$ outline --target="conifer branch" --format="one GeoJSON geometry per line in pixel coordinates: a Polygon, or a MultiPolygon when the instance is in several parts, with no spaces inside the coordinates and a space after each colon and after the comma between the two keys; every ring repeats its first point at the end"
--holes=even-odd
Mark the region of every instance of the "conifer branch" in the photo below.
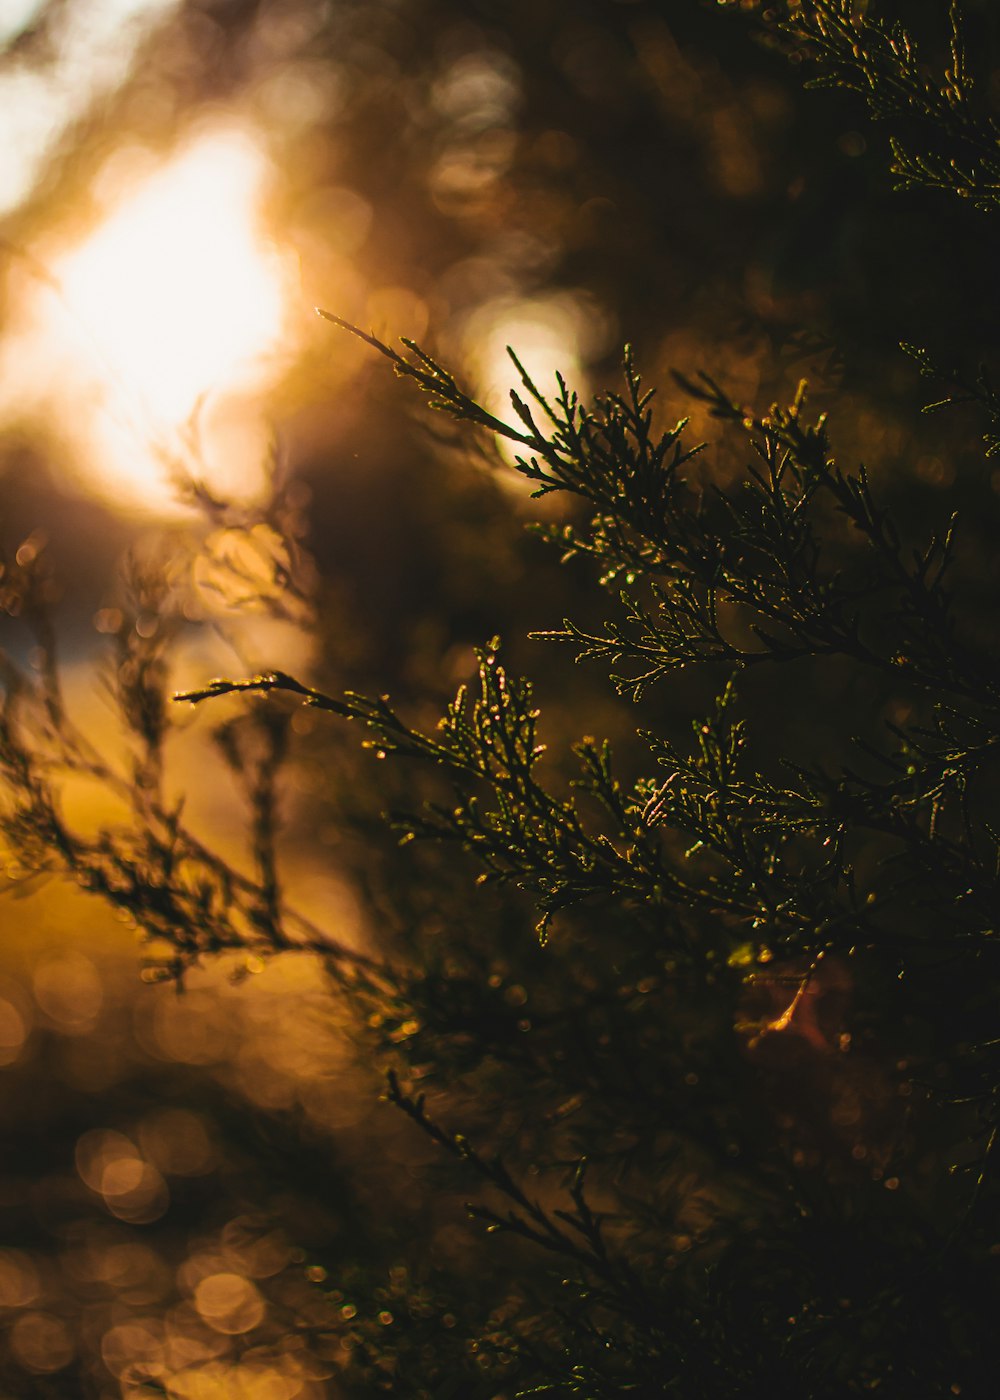
{"type": "Polygon", "coordinates": [[[924,61],[923,50],[903,24],[886,22],[851,0],[803,0],[777,27],[788,40],[803,45],[818,70],[810,85],[847,88],[863,97],[876,120],[905,120],[913,133],[905,137],[891,135],[892,172],[897,178],[897,189],[927,188],[960,197],[986,213],[1000,209],[1000,123],[979,103],[968,63],[957,0],[951,0],[948,10],[950,61],[940,76],[932,75],[924,61]]]}

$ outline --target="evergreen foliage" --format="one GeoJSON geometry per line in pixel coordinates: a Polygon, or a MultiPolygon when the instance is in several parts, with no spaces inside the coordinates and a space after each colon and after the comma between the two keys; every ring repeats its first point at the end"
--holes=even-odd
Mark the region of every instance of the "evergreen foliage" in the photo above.
{"type": "Polygon", "coordinates": [[[808,0],[778,24],[782,35],[805,46],[805,54],[816,62],[819,71],[812,85],[846,88],[863,96],[874,118],[905,123],[912,135],[891,135],[892,169],[899,190],[926,188],[972,201],[979,210],[994,210],[1000,197],[1000,124],[976,99],[956,0],[949,5],[949,60],[940,78],[931,74],[922,51],[902,22],[888,22],[847,0],[808,0]]]}
{"type": "MultiPolygon", "coordinates": [[[[428,1396],[723,1396],[988,1395],[995,1344],[996,1141],[1000,1126],[1000,1037],[996,1016],[1000,830],[995,774],[1000,732],[1000,673],[991,621],[972,616],[960,518],[919,539],[889,505],[877,470],[837,462],[835,420],[810,415],[805,383],[788,403],[757,413],[695,367],[671,392],[708,410],[748,465],[728,479],[682,421],[664,428],[628,351],[622,388],[585,403],[561,377],[550,396],[511,354],[520,381],[506,421],[484,408],[435,357],[409,340],[397,349],[325,312],[459,424],[505,438],[536,496],[564,496],[566,512],[538,532],[563,558],[591,566],[605,593],[606,618],[534,634],[606,669],[636,739],[620,764],[606,741],[583,736],[568,755],[547,750],[531,683],[508,672],[494,638],[436,725],[410,721],[387,697],[328,694],[280,670],[212,682],[175,697],[190,704],[243,693],[248,714],[227,722],[220,742],[247,795],[254,872],[246,874],[198,840],[163,794],[164,650],[171,644],[170,607],[154,566],[126,580],[132,618],[153,609],[168,621],[150,638],[123,622],[114,675],[136,758],[124,782],[74,732],[62,706],[38,560],[9,561],[3,579],[47,657],[36,684],[10,669],[0,746],[7,791],[3,834],[27,875],[59,869],[128,911],[151,941],[148,976],[179,979],[206,955],[304,950],[321,955],[358,1054],[385,1070],[386,1097],[437,1152],[421,1201],[474,1197],[467,1259],[444,1268],[425,1237],[394,1253],[383,1237],[352,1262],[313,1251],[324,1320],[298,1326],[351,1332],[344,1393],[428,1396]],[[388,931],[383,946],[363,956],[296,915],[275,859],[276,796],[294,701],[354,723],[377,758],[413,761],[396,791],[392,841],[374,834],[351,759],[330,780],[365,846],[367,900],[388,931]],[[84,839],[61,816],[58,788],[66,770],[116,785],[133,809],[130,825],[84,839]],[[687,696],[712,696],[680,733],[662,697],[684,676],[687,696]]],[[[843,0],[802,0],[774,31],[804,50],[819,81],[862,92],[876,117],[911,121],[921,138],[893,139],[893,171],[899,182],[961,196],[990,218],[999,199],[998,127],[972,90],[954,6],[949,69],[941,82],[928,76],[911,37],[843,0]]],[[[997,399],[986,371],[950,377],[956,400],[979,406],[989,449],[996,449],[997,399]]],[[[932,351],[918,351],[921,373],[942,378],[932,351]]]]}

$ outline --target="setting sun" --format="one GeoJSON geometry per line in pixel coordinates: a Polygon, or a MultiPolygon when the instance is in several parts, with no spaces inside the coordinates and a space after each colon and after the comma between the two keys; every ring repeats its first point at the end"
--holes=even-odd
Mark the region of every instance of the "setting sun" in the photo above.
{"type": "Polygon", "coordinates": [[[85,240],[48,262],[47,286],[34,288],[36,305],[28,343],[48,372],[35,392],[60,397],[82,426],[82,470],[87,484],[125,504],[158,512],[171,510],[170,465],[179,462],[224,489],[253,490],[263,447],[258,416],[249,436],[239,397],[260,393],[275,376],[278,357],[289,348],[285,321],[290,281],[288,265],[261,233],[259,207],[268,164],[261,148],[243,131],[224,129],[202,133],[156,170],[134,171],[146,153],[118,155],[107,173],[108,214],[85,240]],[[204,459],[191,460],[190,438],[183,430],[202,409],[210,428],[203,441],[204,459]],[[51,372],[54,357],[61,371],[58,380],[51,372]],[[239,465],[225,459],[240,451],[239,465]]]}

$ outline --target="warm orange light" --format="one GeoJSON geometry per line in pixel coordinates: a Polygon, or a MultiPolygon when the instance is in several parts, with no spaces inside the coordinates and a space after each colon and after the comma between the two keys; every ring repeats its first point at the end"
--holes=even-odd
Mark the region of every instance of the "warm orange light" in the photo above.
{"type": "MultiPolygon", "coordinates": [[[[542,299],[512,300],[503,299],[487,303],[471,316],[464,331],[466,350],[483,404],[499,418],[521,429],[510,402],[511,389],[529,403],[541,426],[545,421],[544,411],[538,408],[525,388],[506,348],[511,345],[536,387],[551,403],[558,394],[556,371],[561,372],[570,388],[586,397],[588,386],[584,364],[596,350],[605,348],[599,339],[605,329],[583,300],[569,293],[542,299]]],[[[521,450],[507,439],[498,438],[499,453],[511,463],[521,450]]],[[[516,486],[518,480],[509,477],[508,484],[516,486]]]]}
{"type": "Polygon", "coordinates": [[[260,145],[240,129],[225,128],[202,132],[156,172],[126,182],[119,164],[108,215],[83,243],[49,261],[49,289],[36,289],[40,305],[30,337],[35,359],[46,367],[44,395],[61,400],[83,432],[83,471],[89,484],[121,504],[164,512],[176,505],[169,472],[178,462],[209,479],[214,488],[248,495],[259,482],[265,447],[262,421],[243,407],[272,383],[282,356],[288,350],[289,262],[268,244],[260,229],[260,200],[268,163],[260,145]],[[205,460],[192,459],[190,426],[199,413],[215,433],[205,440],[205,460]]]}

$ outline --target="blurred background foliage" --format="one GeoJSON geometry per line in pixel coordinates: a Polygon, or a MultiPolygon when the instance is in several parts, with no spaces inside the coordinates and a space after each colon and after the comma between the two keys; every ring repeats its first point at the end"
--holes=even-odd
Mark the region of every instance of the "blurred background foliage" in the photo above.
{"type": "MultiPolygon", "coordinates": [[[[994,346],[998,267],[990,222],[926,193],[891,193],[884,131],[847,95],[803,90],[803,60],[767,39],[757,4],[701,5],[695,0],[9,0],[0,10],[0,317],[0,522],[6,552],[3,645],[20,663],[38,665],[15,575],[43,555],[71,712],[97,745],[122,760],[120,721],[109,698],[144,645],[163,641],[161,684],[178,687],[220,672],[281,665],[337,689],[384,690],[428,716],[470,671],[473,645],[501,632],[512,668],[536,675],[552,749],[586,730],[620,741],[627,768],[633,722],[599,678],[524,634],[599,613],[598,586],[523,530],[540,511],[506,472],[500,449],[425,421],[364,349],[312,315],[318,304],[382,335],[420,338],[498,409],[514,379],[503,348],[511,342],[542,382],[558,368],[581,389],[615,383],[626,337],[666,419],[691,412],[696,436],[717,428],[671,384],[670,369],[709,369],[737,399],[762,409],[808,375],[815,405],[833,410],[841,460],[866,460],[903,522],[918,534],[946,496],[966,515],[965,595],[977,627],[976,600],[996,583],[997,478],[970,418],[916,418],[926,389],[896,344],[911,339],[970,371],[994,346]],[[134,577],[166,579],[161,597],[121,585],[123,558],[134,577]]],[[[176,987],[139,981],[135,932],[98,902],[54,882],[7,896],[0,970],[4,1158],[0,1183],[0,1300],[6,1339],[0,1390],[11,1395],[334,1396],[371,1330],[383,1359],[350,1393],[400,1385],[409,1346],[440,1395],[498,1394],[520,1263],[465,1277],[466,1318],[437,1285],[468,1257],[461,1184],[376,1096],[394,1044],[416,1070],[442,1061],[435,1033],[375,989],[353,988],[388,1050],[375,1065],[318,957],[209,957],[176,987]],[[493,1356],[480,1366],[482,1318],[492,1313],[493,1356]],[[418,1212],[425,1218],[411,1258],[404,1244],[418,1212]]],[[[530,1014],[555,1022],[568,951],[536,948],[529,912],[512,897],[481,898],[434,852],[397,849],[379,814],[405,799],[410,776],[358,759],[355,742],[302,711],[288,712],[290,756],[281,796],[283,880],[299,908],[346,944],[400,958],[446,1025],[452,1119],[470,1125],[530,1014]]],[[[256,713],[227,700],[209,722],[174,716],[167,781],[194,830],[239,866],[248,847],[239,815],[256,713]]],[[[824,715],[850,704],[861,729],[889,704],[912,704],[814,669],[769,705],[774,757],[831,742],[824,715]]],[[[878,1078],[839,1090],[848,1106],[802,1150],[866,1163],[859,1142],[893,1136],[896,1108],[878,1078]]],[[[969,1],[970,51],[980,86],[997,98],[996,7],[969,1]]],[[[685,677],[643,717],[680,733],[711,687],[685,677]]],[[[120,819],[113,795],[79,778],[64,793],[75,819],[92,830],[120,819]]],[[[531,1164],[539,1058],[502,1125],[531,1164]]],[[[605,1034],[652,1035],[621,954],[628,1015],[602,1003],[605,1034]]],[[[593,993],[601,981],[596,932],[582,917],[574,976],[593,993]]],[[[907,2],[906,22],[944,49],[943,5],[907,2]]],[[[724,479],[744,465],[721,444],[710,467],[724,479]]],[[[614,1136],[623,1111],[598,1067],[614,1136]]],[[[698,1228],[678,1226],[681,1254],[698,1228]]]]}

